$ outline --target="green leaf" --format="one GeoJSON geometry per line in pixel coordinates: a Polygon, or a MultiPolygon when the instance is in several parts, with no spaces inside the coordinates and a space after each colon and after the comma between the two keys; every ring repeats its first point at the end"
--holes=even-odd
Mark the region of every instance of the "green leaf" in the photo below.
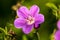
{"type": "Polygon", "coordinates": [[[48,3],[45,5],[51,8],[51,9],[55,10],[59,9],[55,6],[56,5],[52,3],[48,3]]]}
{"type": "Polygon", "coordinates": [[[6,29],[4,29],[0,27],[0,30],[4,32],[6,34],[7,34],[5,30],[6,29]]]}

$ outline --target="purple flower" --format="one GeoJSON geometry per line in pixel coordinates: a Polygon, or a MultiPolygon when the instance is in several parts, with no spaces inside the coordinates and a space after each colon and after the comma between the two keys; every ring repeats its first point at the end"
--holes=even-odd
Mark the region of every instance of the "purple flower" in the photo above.
{"type": "Polygon", "coordinates": [[[60,30],[57,30],[54,37],[55,39],[56,40],[60,40],[60,30]]]}
{"type": "Polygon", "coordinates": [[[58,29],[60,29],[60,20],[58,20],[57,25],[58,29]]]}
{"type": "Polygon", "coordinates": [[[27,10],[29,9],[24,6],[21,6],[17,11],[17,16],[20,18],[15,19],[14,24],[15,27],[18,28],[22,28],[23,32],[26,34],[30,33],[34,27],[34,25],[37,29],[38,25],[39,24],[40,24],[44,22],[44,15],[43,14],[39,14],[39,10],[40,11],[38,6],[37,5],[33,5],[30,9],[31,10],[27,10]]]}

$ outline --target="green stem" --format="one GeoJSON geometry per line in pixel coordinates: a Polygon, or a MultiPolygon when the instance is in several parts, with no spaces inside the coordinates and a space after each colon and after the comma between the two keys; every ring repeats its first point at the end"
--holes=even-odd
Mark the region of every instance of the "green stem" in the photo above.
{"type": "Polygon", "coordinates": [[[38,32],[35,34],[37,34],[38,40],[40,40],[40,36],[38,32]]]}
{"type": "MultiPolygon", "coordinates": [[[[36,40],[40,40],[40,34],[38,33],[38,30],[35,30],[34,35],[35,38],[37,38],[36,40]]],[[[35,40],[35,39],[34,39],[35,40]]]]}
{"type": "Polygon", "coordinates": [[[4,35],[4,40],[8,40],[7,39],[4,35]]]}

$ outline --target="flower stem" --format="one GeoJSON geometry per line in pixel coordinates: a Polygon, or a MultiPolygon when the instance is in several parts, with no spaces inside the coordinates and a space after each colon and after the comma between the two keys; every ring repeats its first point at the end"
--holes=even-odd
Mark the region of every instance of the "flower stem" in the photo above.
{"type": "Polygon", "coordinates": [[[38,32],[38,31],[37,29],[34,33],[34,37],[37,38],[36,40],[40,40],[40,36],[38,32]],[[37,37],[35,37],[35,36],[36,36],[37,37]]]}
{"type": "Polygon", "coordinates": [[[4,35],[4,40],[8,40],[7,39],[4,35]]]}
{"type": "Polygon", "coordinates": [[[40,36],[38,32],[35,34],[37,34],[38,40],[40,40],[40,36]]]}

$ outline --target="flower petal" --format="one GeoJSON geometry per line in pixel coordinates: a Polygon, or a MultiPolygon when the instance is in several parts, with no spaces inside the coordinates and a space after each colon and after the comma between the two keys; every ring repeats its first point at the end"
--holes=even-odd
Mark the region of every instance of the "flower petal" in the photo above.
{"type": "Polygon", "coordinates": [[[40,25],[37,21],[37,24],[36,22],[34,28],[37,29],[41,26],[40,25]]]}
{"type": "Polygon", "coordinates": [[[23,29],[23,32],[26,34],[28,34],[32,31],[33,27],[33,25],[27,26],[29,25],[25,26],[23,29]]]}
{"type": "Polygon", "coordinates": [[[37,5],[34,5],[30,8],[30,12],[33,17],[36,13],[39,13],[39,7],[37,5]]]}
{"type": "Polygon", "coordinates": [[[60,40],[60,30],[57,30],[54,37],[55,37],[55,40],[60,40]]]}
{"type": "Polygon", "coordinates": [[[35,23],[40,24],[44,22],[44,15],[42,14],[38,14],[36,15],[35,16],[35,23]]]}
{"type": "Polygon", "coordinates": [[[21,18],[17,18],[16,20],[15,18],[14,25],[16,28],[21,28],[25,26],[26,24],[26,23],[25,19],[21,18]]]}
{"type": "Polygon", "coordinates": [[[60,20],[58,20],[57,25],[58,29],[60,29],[60,20]]]}
{"type": "Polygon", "coordinates": [[[25,6],[21,6],[17,11],[17,15],[18,17],[22,17],[26,18],[28,15],[29,11],[25,6]]]}

